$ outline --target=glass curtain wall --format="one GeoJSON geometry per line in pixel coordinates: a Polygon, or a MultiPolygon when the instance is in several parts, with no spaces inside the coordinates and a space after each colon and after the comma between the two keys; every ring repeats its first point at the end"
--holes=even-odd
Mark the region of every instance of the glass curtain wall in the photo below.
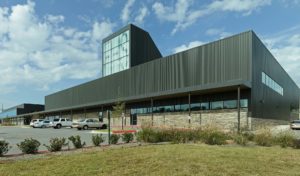
{"type": "Polygon", "coordinates": [[[108,41],[106,41],[103,45],[103,68],[102,66],[103,72],[103,76],[105,76],[124,70],[129,68],[129,41],[130,43],[129,36],[129,30],[126,31],[108,41]]]}
{"type": "MultiPolygon", "coordinates": [[[[191,111],[206,110],[212,110],[231,109],[236,109],[237,107],[237,100],[227,100],[223,101],[214,101],[210,102],[194,103],[191,104],[191,111]]],[[[187,104],[175,104],[175,105],[155,106],[153,108],[153,113],[176,112],[187,112],[189,109],[189,105],[187,104]]],[[[131,114],[150,114],[151,112],[151,107],[145,107],[141,108],[131,108],[131,114]]],[[[248,108],[248,99],[241,99],[240,102],[240,107],[243,108],[248,108]]]]}

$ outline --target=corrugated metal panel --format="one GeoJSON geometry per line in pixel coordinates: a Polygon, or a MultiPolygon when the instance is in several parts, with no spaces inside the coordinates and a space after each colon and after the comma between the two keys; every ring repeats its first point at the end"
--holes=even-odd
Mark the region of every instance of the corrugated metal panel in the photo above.
{"type": "Polygon", "coordinates": [[[126,100],[133,97],[137,98],[146,97],[157,96],[161,95],[199,90],[217,87],[229,86],[251,81],[250,59],[251,53],[251,32],[247,32],[237,35],[211,43],[198,47],[160,59],[157,59],[121,72],[117,73],[68,89],[67,89],[45,97],[46,110],[88,105],[88,104],[99,103],[112,102],[118,99],[126,100]]]}
{"type": "Polygon", "coordinates": [[[298,87],[277,61],[270,52],[255,34],[253,33],[253,57],[252,88],[252,103],[251,107],[252,111],[252,116],[259,118],[265,118],[286,120],[290,120],[290,110],[291,106],[298,109],[299,105],[299,89],[298,87]],[[273,90],[262,83],[262,72],[264,72],[268,75],[279,84],[283,87],[284,91],[283,96],[282,96],[273,90]]]}
{"type": "Polygon", "coordinates": [[[130,38],[131,36],[130,43],[130,65],[131,67],[162,57],[162,56],[151,37],[147,32],[133,25],[130,25],[130,29],[131,33],[130,38]]]}

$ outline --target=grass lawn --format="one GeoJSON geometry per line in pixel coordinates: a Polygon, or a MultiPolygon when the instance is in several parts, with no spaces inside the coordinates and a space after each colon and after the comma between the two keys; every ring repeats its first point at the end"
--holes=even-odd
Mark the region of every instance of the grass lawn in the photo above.
{"type": "Polygon", "coordinates": [[[5,176],[9,175],[13,176],[18,175],[40,175],[44,176],[49,175],[143,175],[153,175],[157,176],[164,175],[232,175],[260,175],[264,176],[269,175],[276,175],[280,176],[285,175],[300,175],[300,150],[290,149],[282,149],[278,147],[243,147],[221,146],[210,146],[202,144],[171,144],[169,145],[154,145],[126,148],[105,149],[102,151],[91,151],[62,156],[52,156],[41,159],[26,160],[11,162],[2,162],[0,165],[0,175],[5,176]]]}

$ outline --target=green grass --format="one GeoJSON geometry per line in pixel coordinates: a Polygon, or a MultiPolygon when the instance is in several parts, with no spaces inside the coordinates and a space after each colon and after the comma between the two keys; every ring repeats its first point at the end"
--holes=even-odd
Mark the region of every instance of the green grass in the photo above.
{"type": "Polygon", "coordinates": [[[126,148],[106,149],[103,151],[92,151],[63,156],[52,156],[41,159],[25,160],[0,164],[0,176],[17,175],[44,175],[42,176],[51,175],[153,175],[157,176],[164,175],[228,175],[232,176],[237,175],[260,175],[264,176],[269,175],[275,176],[290,175],[300,175],[300,169],[299,165],[300,161],[300,150],[290,149],[282,149],[278,147],[244,147],[222,146],[210,146],[202,144],[176,144],[172,145],[154,145],[126,148]]]}

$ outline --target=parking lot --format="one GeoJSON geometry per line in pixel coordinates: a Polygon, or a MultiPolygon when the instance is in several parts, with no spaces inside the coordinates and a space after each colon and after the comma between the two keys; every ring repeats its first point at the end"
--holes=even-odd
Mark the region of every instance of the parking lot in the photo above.
{"type": "MultiPolygon", "coordinates": [[[[2,127],[1,125],[0,130],[0,140],[3,139],[9,142],[12,147],[8,153],[8,154],[12,154],[21,153],[16,144],[21,142],[22,141],[27,138],[33,138],[37,140],[41,143],[39,150],[44,151],[42,150],[47,150],[45,146],[42,145],[44,144],[48,145],[49,143],[50,138],[59,137],[63,137],[67,138],[73,135],[79,135],[81,136],[81,140],[85,142],[87,146],[92,146],[92,134],[93,136],[92,130],[84,130],[78,131],[77,129],[65,128],[58,129],[48,128],[32,128],[28,126],[22,126],[24,127],[19,126],[11,127],[2,127]]],[[[103,134],[103,138],[107,138],[107,135],[103,134]]],[[[68,145],[72,148],[73,147],[71,143],[68,145]]]]}
{"type": "MultiPolygon", "coordinates": [[[[52,128],[32,128],[28,126],[20,126],[6,127],[0,126],[0,140],[4,139],[5,140],[9,142],[10,146],[12,146],[13,147],[9,150],[8,154],[16,154],[21,153],[16,144],[20,143],[22,141],[27,138],[32,138],[38,140],[41,144],[40,149],[38,150],[43,151],[47,150],[45,146],[42,145],[44,144],[48,145],[51,138],[58,137],[63,137],[67,138],[73,135],[77,135],[81,136],[81,140],[85,142],[86,142],[86,146],[91,146],[93,145],[91,140],[93,135],[95,134],[93,130],[80,130],[69,128],[54,129],[52,128]]],[[[300,130],[290,130],[288,125],[279,125],[281,126],[277,126],[272,129],[273,133],[277,133],[284,130],[289,130],[293,132],[297,138],[300,138],[300,130]]],[[[106,139],[104,143],[105,144],[107,144],[107,134],[102,134],[102,136],[106,139]]],[[[71,142],[69,144],[69,148],[73,148],[73,146],[71,142]]],[[[68,149],[68,146],[64,147],[68,149]]]]}

